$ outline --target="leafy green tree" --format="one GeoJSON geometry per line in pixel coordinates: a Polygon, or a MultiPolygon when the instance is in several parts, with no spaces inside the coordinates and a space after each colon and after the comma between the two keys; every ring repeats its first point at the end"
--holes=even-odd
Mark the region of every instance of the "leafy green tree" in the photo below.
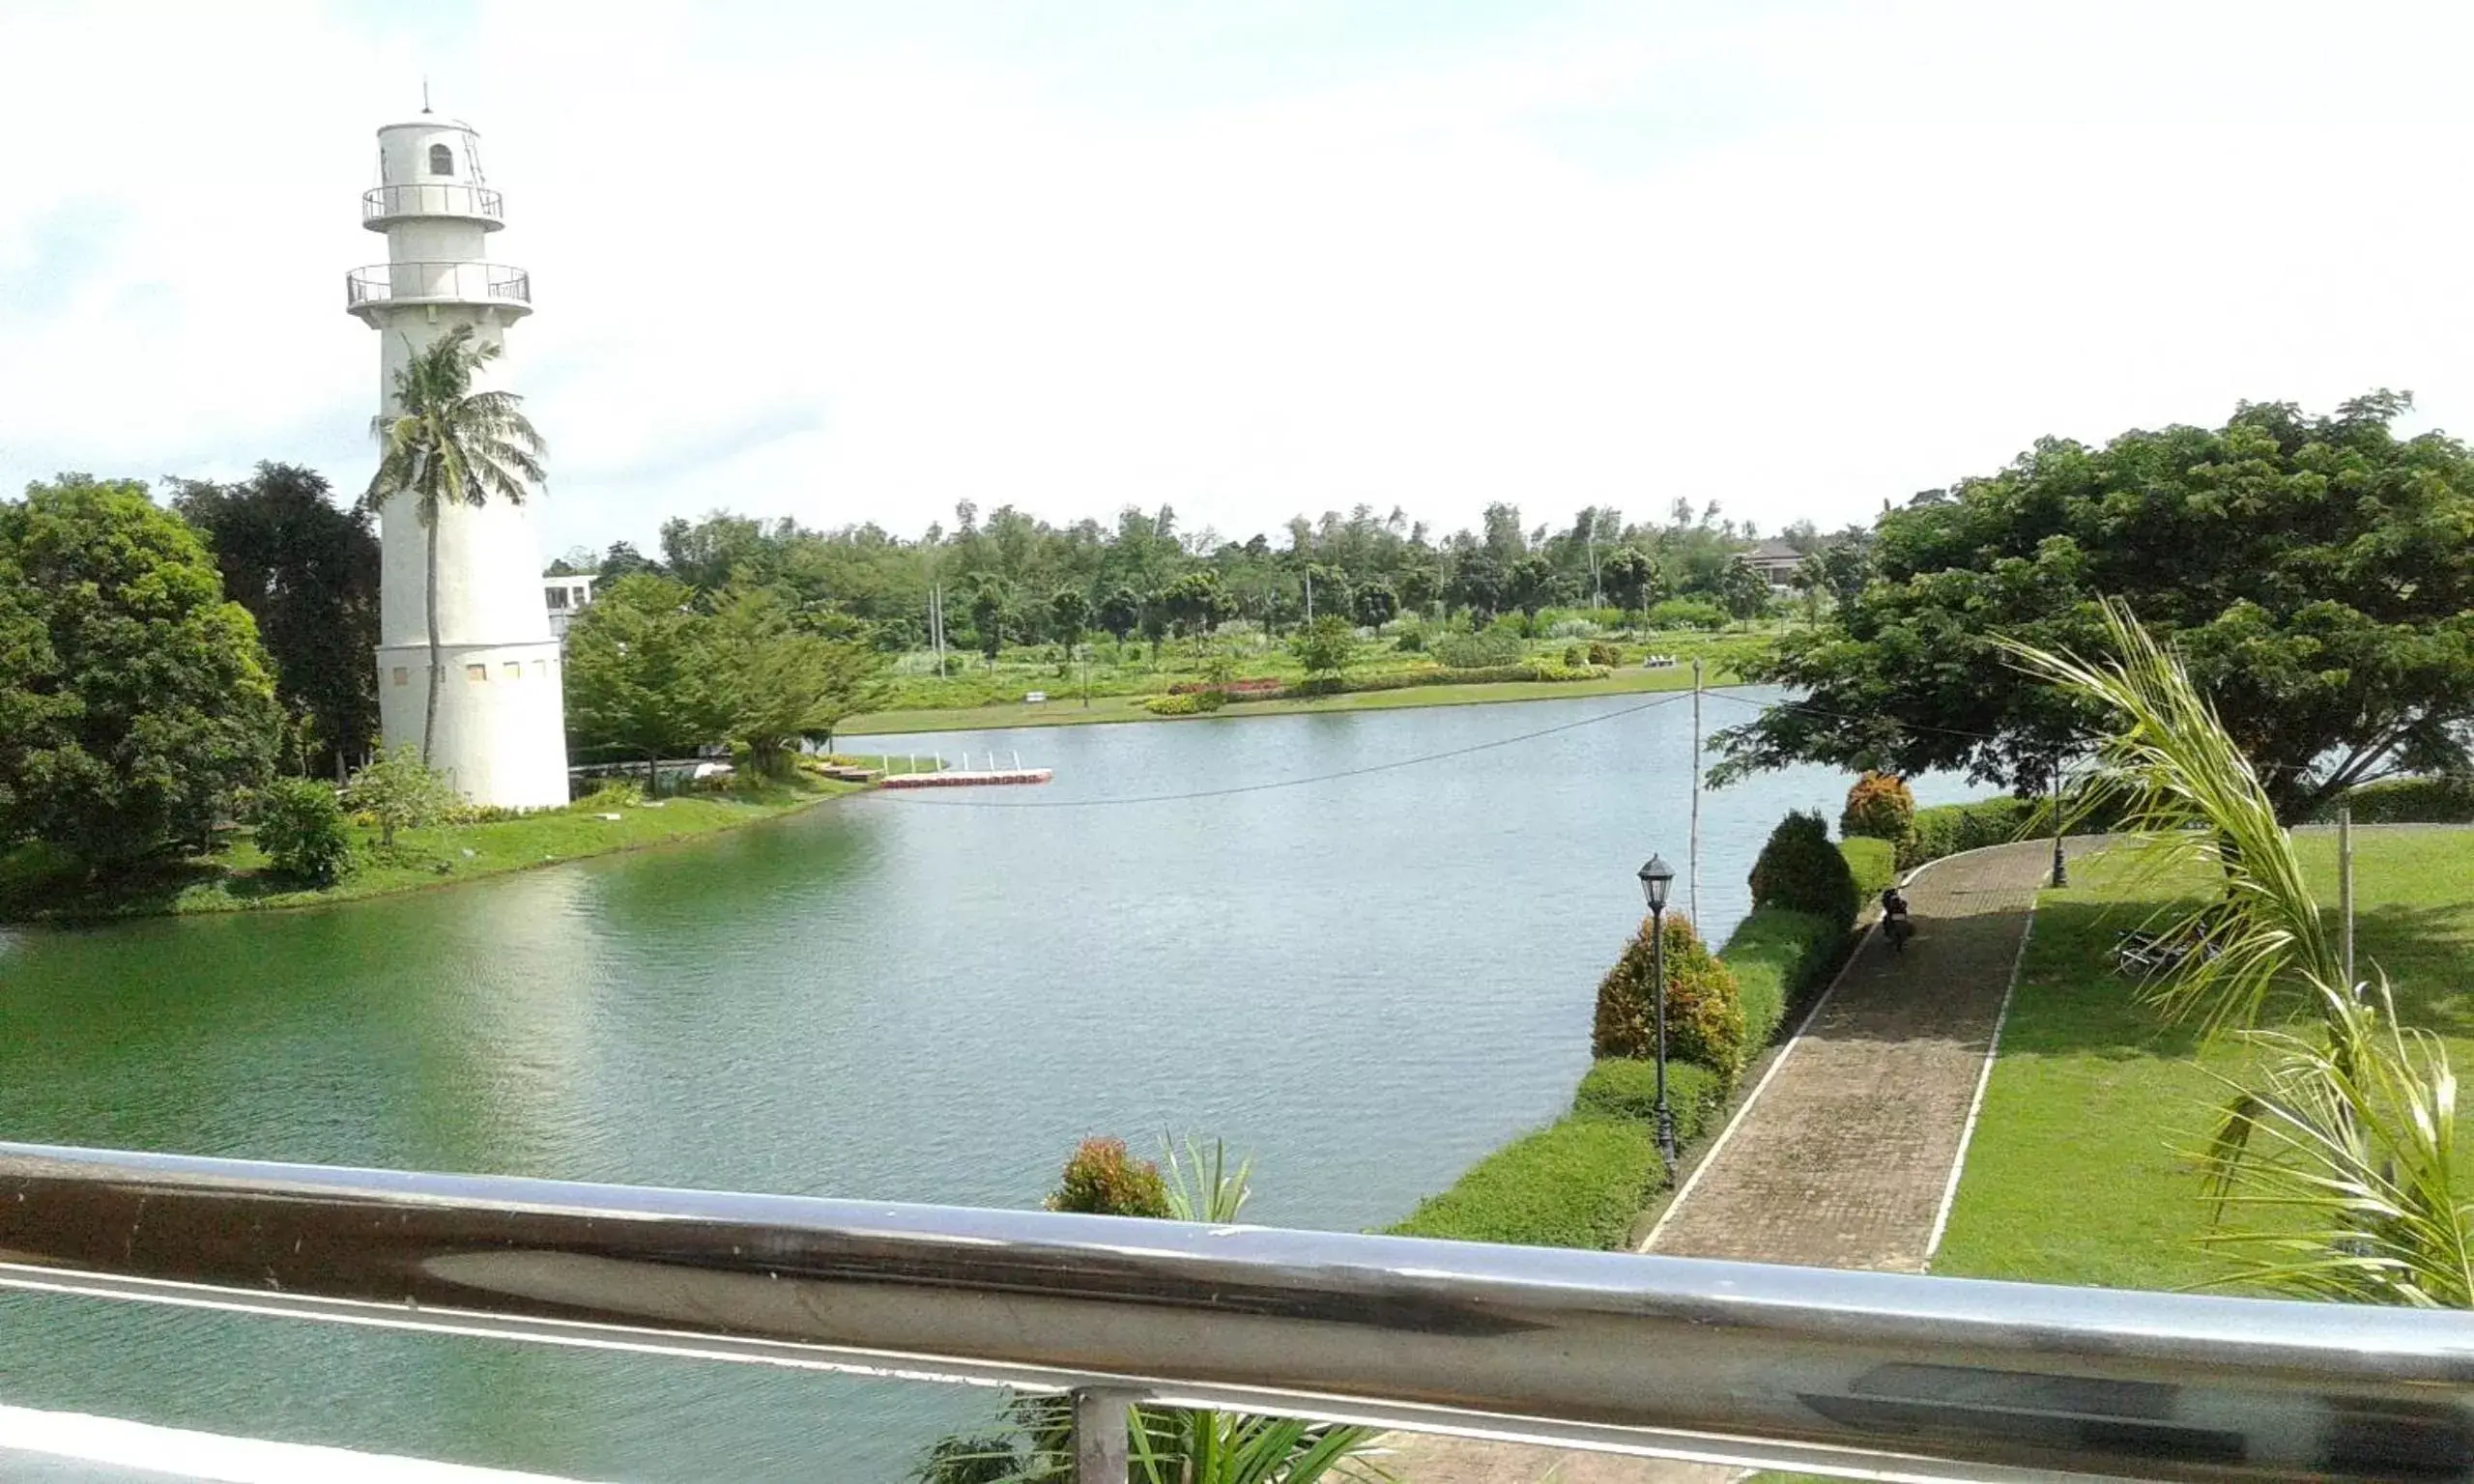
{"type": "Polygon", "coordinates": [[[788,598],[777,588],[736,586],[728,591],[708,623],[708,642],[716,714],[724,732],[745,756],[752,773],[778,778],[790,772],[790,755],[802,738],[828,742],[840,721],[873,703],[882,657],[865,644],[827,639],[796,629],[788,598]]]}
{"type": "Polygon", "coordinates": [[[1355,659],[1358,642],[1355,630],[1347,618],[1336,614],[1324,614],[1292,638],[1290,649],[1310,676],[1340,677],[1355,659]]]}
{"type": "Polygon", "coordinates": [[[317,886],[329,885],[342,876],[350,867],[351,843],[334,788],[322,782],[297,778],[279,778],[272,781],[258,795],[251,813],[255,842],[278,871],[317,886]]]}
{"type": "Polygon", "coordinates": [[[353,812],[369,814],[381,828],[381,847],[392,848],[397,830],[426,827],[443,819],[457,802],[457,795],[444,776],[424,763],[416,750],[407,743],[370,762],[353,775],[344,791],[344,802],[353,812]]]}
{"type": "Polygon", "coordinates": [[[1169,618],[1183,634],[1190,637],[1207,635],[1227,612],[1227,598],[1217,575],[1206,568],[1182,573],[1162,590],[1160,601],[1169,618]]]}
{"type": "Polygon", "coordinates": [[[1397,615],[1400,610],[1399,596],[1393,585],[1384,578],[1374,577],[1358,585],[1353,592],[1353,604],[1357,621],[1366,627],[1378,629],[1397,615]]]}
{"type": "Polygon", "coordinates": [[[1151,662],[1156,668],[1160,659],[1162,646],[1169,631],[1170,621],[1168,607],[1163,596],[1155,593],[1141,604],[1138,626],[1149,646],[1151,662]]]}
{"type": "Polygon", "coordinates": [[[327,481],[314,471],[286,464],[260,463],[252,478],[236,484],[177,481],[173,507],[203,533],[220,574],[224,595],[249,611],[273,667],[277,697],[288,712],[309,718],[319,743],[332,756],[338,778],[349,759],[366,755],[378,735],[377,673],[373,659],[379,641],[380,548],[367,511],[335,505],[327,481]]]}
{"type": "Polygon", "coordinates": [[[1424,565],[1414,565],[1402,570],[1396,582],[1397,598],[1405,611],[1423,614],[1441,594],[1441,584],[1437,573],[1424,565]]]}
{"type": "Polygon", "coordinates": [[[1659,576],[1657,565],[1645,552],[1626,546],[1610,553],[1600,565],[1600,579],[1609,597],[1627,614],[1644,614],[1656,595],[1659,576]]]}
{"type": "Polygon", "coordinates": [[[1140,625],[1143,606],[1140,597],[1131,586],[1120,584],[1109,588],[1101,598],[1096,614],[1098,626],[1115,639],[1120,655],[1127,638],[1140,625]]]}
{"type": "Polygon", "coordinates": [[[969,610],[981,651],[992,669],[1001,652],[1007,631],[1013,619],[1012,595],[1001,579],[990,577],[980,583],[970,599],[969,610]]]}
{"type": "Polygon", "coordinates": [[[1719,575],[1716,590],[1718,601],[1731,617],[1742,622],[1758,616],[1769,607],[1770,591],[1767,579],[1741,558],[1736,556],[1719,575]]]}
{"type": "Polygon", "coordinates": [[[253,623],[245,609],[222,597],[218,575],[194,528],[153,503],[142,484],[64,473],[52,485],[33,484],[22,501],[0,504],[0,845],[25,837],[43,840],[96,869],[137,859],[177,842],[201,846],[241,791],[264,784],[273,766],[282,719],[253,623]]]}
{"type": "Polygon", "coordinates": [[[1057,589],[1051,596],[1050,605],[1052,630],[1070,654],[1091,624],[1092,605],[1080,587],[1068,586],[1057,589]]]}
{"type": "Polygon", "coordinates": [[[1548,558],[1542,555],[1531,555],[1512,564],[1507,576],[1506,592],[1510,604],[1532,618],[1541,610],[1555,604],[1562,594],[1560,580],[1548,558]]]}
{"type": "Polygon", "coordinates": [[[720,738],[726,728],[707,679],[706,618],[688,608],[691,595],[684,583],[640,571],[608,585],[569,628],[565,642],[564,698],[569,733],[580,751],[618,750],[646,759],[647,797],[656,792],[658,759],[720,738]]]}
{"type": "Polygon", "coordinates": [[[1962,482],[1952,496],[1884,514],[1873,544],[1874,579],[1821,625],[1790,634],[1747,676],[1791,687],[1806,699],[1721,735],[1725,777],[1803,760],[1902,773],[1955,768],[2026,793],[2042,788],[2057,758],[2105,728],[2104,714],[2074,694],[2031,682],[2001,644],[2093,653],[2107,641],[2100,594],[2124,599],[2176,653],[2256,769],[2282,817],[2298,820],[2345,788],[2394,772],[2466,768],[2474,699],[2474,450],[2442,433],[2399,440],[2390,427],[2408,400],[2380,391],[2314,416],[2286,404],[2243,404],[2223,428],[2128,432],[2101,448],[2048,439],[1999,473],[1962,482]]]}
{"type": "Polygon", "coordinates": [[[395,410],[373,418],[372,431],[381,447],[380,464],[363,498],[363,508],[376,510],[397,496],[407,497],[425,534],[426,696],[420,756],[425,764],[432,755],[442,670],[438,600],[440,520],[451,506],[482,507],[493,498],[519,504],[544,477],[545,443],[520,411],[521,398],[510,392],[472,389],[475,373],[503,353],[500,343],[476,339],[472,327],[460,325],[417,356],[395,377],[392,394],[395,410]]]}

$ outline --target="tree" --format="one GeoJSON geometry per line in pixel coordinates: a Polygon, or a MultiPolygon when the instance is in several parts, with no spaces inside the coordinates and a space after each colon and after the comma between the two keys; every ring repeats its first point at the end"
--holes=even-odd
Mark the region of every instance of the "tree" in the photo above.
{"type": "Polygon", "coordinates": [[[494,498],[520,504],[531,487],[543,482],[545,444],[520,410],[521,398],[510,392],[472,390],[475,374],[503,353],[501,343],[476,339],[471,326],[458,326],[413,358],[394,378],[395,411],[373,418],[372,431],[381,447],[380,464],[363,498],[363,509],[380,509],[390,498],[409,497],[425,537],[424,613],[427,643],[426,694],[420,757],[425,766],[432,755],[442,673],[439,610],[439,523],[449,506],[480,507],[494,498]]]}
{"type": "Polygon", "coordinates": [[[409,743],[372,761],[353,775],[345,789],[344,802],[354,812],[370,814],[382,828],[381,847],[391,848],[397,829],[422,828],[441,820],[456,803],[456,794],[445,777],[424,763],[409,743]]]}
{"type": "Polygon", "coordinates": [[[1140,605],[1138,626],[1149,646],[1151,662],[1156,667],[1160,659],[1162,645],[1169,631],[1170,622],[1168,607],[1162,595],[1155,593],[1140,605]]]}
{"type": "Polygon", "coordinates": [[[1533,619],[1542,608],[1554,605],[1561,595],[1561,584],[1550,561],[1543,555],[1531,555],[1513,563],[1507,576],[1506,592],[1511,604],[1533,619]]]}
{"type": "Polygon", "coordinates": [[[786,776],[791,753],[802,738],[828,742],[840,721],[873,703],[881,657],[866,645],[797,631],[790,604],[779,588],[740,586],[728,590],[709,622],[708,643],[716,715],[724,733],[745,754],[751,773],[768,777],[786,776]]]}
{"type": "Polygon", "coordinates": [[[1092,609],[1089,599],[1079,587],[1068,586],[1057,589],[1051,596],[1050,604],[1052,627],[1070,655],[1085,631],[1090,627],[1092,609]]]}
{"type": "Polygon", "coordinates": [[[1096,614],[1098,626],[1115,639],[1121,656],[1124,642],[1140,623],[1143,606],[1139,595],[1129,585],[1119,584],[1108,589],[1101,598],[1096,614]]]}
{"type": "Polygon", "coordinates": [[[1758,616],[1767,609],[1769,599],[1769,586],[1766,578],[1739,556],[1732,560],[1720,575],[1716,591],[1719,602],[1733,618],[1742,622],[1758,616]]]}
{"type": "Polygon", "coordinates": [[[1610,554],[1600,565],[1600,577],[1608,594],[1625,614],[1645,614],[1656,592],[1658,576],[1657,564],[1645,553],[1633,547],[1624,547],[1610,554]]]}
{"type": "Polygon", "coordinates": [[[643,556],[632,543],[621,540],[611,543],[602,557],[598,569],[598,576],[604,582],[615,582],[618,579],[638,572],[650,572],[658,575],[663,571],[659,564],[643,556]]]}
{"type": "Polygon", "coordinates": [[[992,670],[1001,651],[1007,630],[1013,618],[1012,597],[1002,580],[990,576],[980,583],[970,599],[969,610],[981,651],[992,670]]]}
{"type": "Polygon", "coordinates": [[[2025,793],[2041,789],[2057,758],[2103,728],[2103,715],[2077,695],[2030,682],[2000,643],[2090,652],[2106,639],[2100,594],[2123,598],[2172,646],[2257,770],[2283,818],[2299,819],[2346,787],[2398,771],[2468,766],[2466,736],[2474,710],[2474,450],[2438,432],[2400,441],[2389,428],[2407,399],[2382,391],[2317,417],[2282,404],[2243,404],[2223,428],[2128,432],[2101,448],[2048,439],[1999,474],[1961,482],[1952,498],[1884,514],[1874,540],[1872,580],[1820,626],[1788,635],[1746,677],[1790,686],[1805,699],[1720,735],[1723,777],[1806,760],[1903,774],[1954,768],[2025,793]]]}
{"type": "Polygon", "coordinates": [[[1328,676],[1336,679],[1342,675],[1354,659],[1358,642],[1354,629],[1347,617],[1335,614],[1323,614],[1293,637],[1289,648],[1310,676],[1328,676]]]}
{"type": "Polygon", "coordinates": [[[0,504],[0,846],[27,837],[44,841],[95,868],[126,863],[176,842],[202,845],[242,790],[263,785],[273,768],[281,715],[252,620],[244,608],[223,598],[216,571],[194,528],[151,501],[142,484],[63,473],[52,485],[33,484],[22,501],[0,504]]]}
{"type": "Polygon", "coordinates": [[[717,739],[724,729],[707,678],[709,667],[704,617],[689,610],[690,589],[675,580],[640,571],[608,585],[567,630],[564,661],[565,711],[570,733],[580,750],[617,749],[646,759],[647,797],[656,792],[658,758],[717,739]]]}
{"type": "Polygon", "coordinates": [[[1170,582],[1160,594],[1160,601],[1169,618],[1184,635],[1191,637],[1208,634],[1227,611],[1227,600],[1217,574],[1205,569],[1196,569],[1182,574],[1170,582]]]}
{"type": "Polygon", "coordinates": [[[1409,566],[1401,572],[1395,585],[1399,602],[1406,611],[1423,614],[1441,594],[1441,583],[1437,572],[1423,564],[1409,566]]]}
{"type": "Polygon", "coordinates": [[[276,695],[288,713],[308,718],[319,740],[334,758],[336,774],[373,747],[379,729],[375,656],[379,641],[380,548],[366,509],[346,509],[331,502],[328,482],[314,471],[289,465],[261,462],[251,479],[228,486],[200,481],[177,481],[173,508],[202,531],[221,576],[223,594],[249,611],[273,667],[276,695]]]}
{"type": "Polygon", "coordinates": [[[1352,595],[1357,621],[1366,627],[1377,629],[1397,615],[1400,610],[1399,595],[1391,583],[1381,577],[1373,577],[1358,585],[1352,595]]]}

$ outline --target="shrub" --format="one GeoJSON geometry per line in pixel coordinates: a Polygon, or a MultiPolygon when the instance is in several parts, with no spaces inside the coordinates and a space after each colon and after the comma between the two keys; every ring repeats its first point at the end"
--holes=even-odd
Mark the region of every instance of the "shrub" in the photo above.
{"type": "Polygon", "coordinates": [[[1426,649],[1426,636],[1422,628],[1406,628],[1397,635],[1395,641],[1395,649],[1402,652],[1421,653],[1426,649]]]}
{"type": "Polygon", "coordinates": [[[281,778],[272,782],[258,796],[254,812],[255,839],[277,871],[321,886],[332,883],[350,870],[351,846],[340,803],[332,786],[306,779],[281,778]]]}
{"type": "Polygon", "coordinates": [[[1144,709],[1152,714],[1165,717],[1196,715],[1202,709],[1194,693],[1156,696],[1143,701],[1144,709]]]}
{"type": "Polygon", "coordinates": [[[1665,630],[1694,629],[1714,631],[1723,628],[1729,620],[1725,611],[1714,604],[1696,599],[1674,598],[1661,601],[1648,611],[1646,623],[1653,629],[1665,630]]]}
{"type": "Polygon", "coordinates": [[[574,800],[569,806],[572,811],[582,813],[605,813],[641,805],[643,801],[642,785],[629,781],[613,779],[602,783],[590,792],[574,800]]]}
{"type": "Polygon", "coordinates": [[[1603,667],[1610,670],[1620,667],[1623,663],[1622,651],[1615,643],[1597,640],[1588,646],[1586,661],[1591,666],[1603,667]]]}
{"type": "Polygon", "coordinates": [[[1168,1219],[1172,1213],[1166,1187],[1156,1162],[1131,1157],[1123,1141],[1112,1137],[1084,1139],[1065,1165],[1059,1186],[1046,1201],[1051,1211],[1168,1219]]]}
{"type": "Polygon", "coordinates": [[[1519,635],[1501,628],[1491,628],[1483,632],[1451,637],[1436,644],[1434,652],[1444,666],[1457,671],[1513,665],[1525,658],[1526,646],[1519,635]]]}
{"type": "MultiPolygon", "coordinates": [[[[1700,1063],[1730,1086],[1740,1073],[1745,1057],[1745,1022],[1736,981],[1726,965],[1712,956],[1685,917],[1672,912],[1665,917],[1665,956],[1668,1045],[1670,1059],[1700,1063]]],[[[1591,1039],[1594,1057],[1654,1057],[1656,1031],[1652,925],[1646,919],[1599,985],[1591,1039]]]]}
{"type": "Polygon", "coordinates": [[[1818,813],[1794,812],[1779,823],[1756,861],[1748,878],[1755,907],[1769,906],[1812,913],[1837,924],[1841,931],[1855,923],[1859,903],[1856,883],[1846,859],[1830,842],[1826,823],[1818,813]]]}
{"type": "Polygon", "coordinates": [[[345,791],[345,802],[358,813],[368,815],[382,831],[382,845],[391,847],[398,828],[419,828],[438,821],[458,804],[457,796],[442,776],[422,763],[417,749],[407,743],[355,772],[345,791]]]}
{"type": "Polygon", "coordinates": [[[1897,880],[1896,844],[1890,840],[1856,836],[1843,839],[1837,847],[1848,864],[1856,884],[1859,904],[1870,900],[1897,880]]]}
{"type": "Polygon", "coordinates": [[[2390,779],[2359,786],[2322,807],[2314,817],[2322,822],[2333,822],[2339,801],[2349,806],[2356,823],[2474,823],[2474,780],[2460,775],[2390,779]]]}
{"type": "MultiPolygon", "coordinates": [[[[1656,1073],[1654,1061],[1626,1058],[1609,1058],[1596,1061],[1576,1091],[1571,1110],[1576,1114],[1636,1121],[1654,1127],[1656,1073]]],[[[1680,1144],[1694,1140],[1704,1131],[1712,1114],[1722,1104],[1726,1091],[1713,1072],[1694,1063],[1671,1060],[1668,1069],[1669,1103],[1680,1144]]]]}
{"type": "Polygon", "coordinates": [[[1970,804],[1932,807],[1915,811],[1909,834],[1899,843],[1898,864],[1901,869],[1910,869],[1958,852],[2014,842],[2032,832],[2042,812],[2033,801],[2005,797],[1970,804]]]}
{"type": "Polygon", "coordinates": [[[1453,1186],[1422,1202],[1409,1217],[1388,1230],[1393,1235],[1603,1250],[1622,1246],[1647,1198],[1663,1181],[1661,1163],[1649,1127],[1629,1119],[1573,1115],[1509,1144],[1469,1169],[1453,1186]]]}
{"type": "Polygon", "coordinates": [[[1743,919],[1721,951],[1720,959],[1735,977],[1747,1048],[1763,1047],[1774,1038],[1790,1005],[1834,968],[1848,937],[1846,926],[1819,915],[1774,907],[1758,907],[1743,919]]]}
{"type": "Polygon", "coordinates": [[[1574,643],[1567,646],[1562,655],[1562,665],[1568,669],[1579,669],[1590,663],[1587,650],[1582,644],[1574,643]]]}
{"type": "Polygon", "coordinates": [[[1906,783],[1896,775],[1867,770],[1849,789],[1840,823],[1842,837],[1863,836],[1893,842],[1904,839],[1910,831],[1915,810],[1913,794],[1906,783]]]}

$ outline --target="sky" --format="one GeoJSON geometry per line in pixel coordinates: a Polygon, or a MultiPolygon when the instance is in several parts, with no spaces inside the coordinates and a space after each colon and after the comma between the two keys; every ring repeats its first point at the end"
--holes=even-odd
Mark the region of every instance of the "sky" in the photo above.
{"type": "Polygon", "coordinates": [[[377,339],[342,310],[344,271],[386,256],[357,214],[376,172],[374,128],[434,105],[475,126],[507,218],[492,255],[531,270],[537,312],[510,333],[511,379],[553,452],[538,522],[546,554],[625,538],[648,548],[662,519],[718,508],[914,535],[964,500],[1064,521],[1170,503],[1186,528],[1242,537],[1359,502],[1453,529],[1504,499],[1539,525],[1597,503],[1649,519],[1682,498],[1761,526],[1866,520],[1886,500],[1999,468],[2039,438],[2222,419],[2244,398],[2324,407],[2375,385],[2414,391],[2413,430],[2474,428],[2466,225],[2474,8],[2457,4],[1814,4],[1441,0],[860,4],[53,4],[0,0],[0,491],[57,472],[237,478],[262,458],[309,464],[350,493],[368,480],[377,339]]]}

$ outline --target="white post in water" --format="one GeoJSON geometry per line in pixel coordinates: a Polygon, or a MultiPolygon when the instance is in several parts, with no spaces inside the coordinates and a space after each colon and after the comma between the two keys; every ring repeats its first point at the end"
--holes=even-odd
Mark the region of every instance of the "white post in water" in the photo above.
{"type": "Polygon", "coordinates": [[[2355,970],[2354,906],[2352,829],[2349,805],[2340,804],[2337,817],[2340,871],[2341,961],[2348,995],[2356,993],[2358,986],[2355,970]]]}
{"type": "Polygon", "coordinates": [[[1696,931],[1707,931],[1701,922],[1698,901],[1700,848],[1700,809],[1702,783],[1701,748],[1703,663],[1698,656],[1693,661],[1693,699],[1691,758],[1691,785],[1687,876],[1687,915],[1691,917],[1696,931]]]}

